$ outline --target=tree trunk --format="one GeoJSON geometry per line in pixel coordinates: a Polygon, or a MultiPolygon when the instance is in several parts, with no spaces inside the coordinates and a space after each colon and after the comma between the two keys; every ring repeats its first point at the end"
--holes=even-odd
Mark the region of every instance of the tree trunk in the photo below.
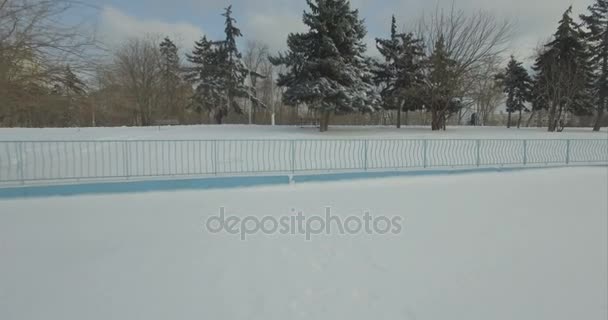
{"type": "Polygon", "coordinates": [[[404,125],[407,126],[409,125],[409,112],[407,109],[405,112],[405,118],[404,125]]]}
{"type": "Polygon", "coordinates": [[[216,124],[221,125],[223,121],[223,112],[221,110],[217,110],[219,111],[215,113],[215,116],[216,124]]]}
{"type": "Polygon", "coordinates": [[[145,111],[141,113],[140,117],[141,117],[140,121],[140,125],[143,126],[147,126],[148,124],[146,118],[145,111]]]}
{"type": "Polygon", "coordinates": [[[512,112],[510,111],[508,111],[508,115],[507,128],[511,128],[511,120],[512,112]]]}
{"type": "Polygon", "coordinates": [[[321,132],[325,132],[325,120],[324,113],[322,113],[319,118],[319,131],[321,132]]]}
{"type": "Polygon", "coordinates": [[[556,115],[557,109],[556,111],[557,106],[553,103],[552,102],[549,114],[548,132],[554,132],[556,128],[556,115]]]}
{"type": "Polygon", "coordinates": [[[401,118],[402,106],[403,105],[399,104],[399,107],[397,111],[397,126],[396,124],[397,129],[400,129],[401,127],[401,118]]]}
{"type": "Polygon", "coordinates": [[[526,122],[526,127],[530,127],[531,121],[532,121],[534,116],[536,112],[537,111],[532,110],[534,111],[532,111],[530,116],[526,122]]]}
{"type": "Polygon", "coordinates": [[[431,125],[432,131],[435,131],[440,130],[440,124],[439,124],[437,112],[433,111],[432,114],[431,125]]]}
{"type": "Polygon", "coordinates": [[[600,131],[601,125],[603,118],[605,108],[604,104],[605,102],[604,101],[600,101],[599,110],[598,108],[597,116],[593,129],[593,131],[600,131]]]}
{"type": "MultiPolygon", "coordinates": [[[[405,99],[401,99],[401,100],[398,104],[399,108],[398,106],[397,125],[398,130],[402,125],[402,116],[403,108],[405,104],[405,99]]],[[[405,112],[406,118],[405,124],[407,125],[407,111],[405,112]]]]}
{"type": "Polygon", "coordinates": [[[328,129],[330,118],[331,112],[329,111],[323,111],[320,118],[320,132],[324,132],[328,131],[328,129]]]}
{"type": "Polygon", "coordinates": [[[250,126],[253,122],[252,117],[253,117],[252,112],[253,114],[253,103],[251,97],[249,101],[248,118],[248,123],[250,126]]]}
{"type": "Polygon", "coordinates": [[[562,115],[565,108],[561,103],[558,111],[553,122],[553,130],[552,132],[556,131],[558,132],[562,132],[564,127],[562,119],[562,115]]]}
{"type": "Polygon", "coordinates": [[[443,116],[441,112],[435,110],[433,111],[432,112],[432,116],[431,123],[432,131],[436,131],[444,129],[443,128],[443,124],[442,120],[443,116]]]}
{"type": "Polygon", "coordinates": [[[517,124],[517,128],[520,129],[521,125],[522,115],[522,110],[519,110],[519,115],[517,124]]]}
{"type": "MultiPolygon", "coordinates": [[[[605,85],[607,80],[606,79],[606,73],[608,69],[608,52],[604,49],[602,52],[602,76],[600,82],[602,85],[599,92],[599,104],[598,108],[597,117],[593,129],[596,132],[600,131],[601,125],[603,118],[604,112],[606,108],[606,89],[603,85],[605,85]]],[[[605,33],[603,41],[607,41],[608,33],[605,33]]]]}
{"type": "Polygon", "coordinates": [[[230,91],[229,91],[226,98],[226,108],[223,112],[220,108],[220,117],[221,117],[218,123],[218,124],[222,124],[222,118],[229,113],[232,107],[232,96],[230,95],[230,91]]]}

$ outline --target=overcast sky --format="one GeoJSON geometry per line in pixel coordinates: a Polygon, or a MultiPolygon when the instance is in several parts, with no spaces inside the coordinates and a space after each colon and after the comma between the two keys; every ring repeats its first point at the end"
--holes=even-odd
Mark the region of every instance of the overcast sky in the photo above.
{"type": "MultiPolygon", "coordinates": [[[[127,37],[149,34],[160,34],[176,38],[181,47],[188,48],[204,34],[212,38],[222,38],[223,26],[222,9],[232,3],[237,24],[243,31],[245,40],[259,40],[268,44],[273,51],[284,49],[287,33],[305,30],[301,17],[303,10],[307,9],[305,0],[130,0],[89,0],[99,7],[98,28],[101,37],[110,44],[114,44],[127,37]]],[[[457,8],[469,12],[480,10],[488,11],[500,19],[510,19],[516,27],[512,41],[512,53],[525,60],[531,56],[533,50],[539,42],[548,38],[553,33],[562,14],[572,4],[577,17],[593,0],[510,0],[505,1],[479,0],[352,0],[351,6],[360,10],[361,17],[365,19],[368,30],[368,48],[373,45],[375,37],[384,37],[389,32],[390,15],[395,14],[400,25],[405,26],[411,25],[425,12],[432,12],[436,6],[448,8],[454,3],[457,8]]]]}

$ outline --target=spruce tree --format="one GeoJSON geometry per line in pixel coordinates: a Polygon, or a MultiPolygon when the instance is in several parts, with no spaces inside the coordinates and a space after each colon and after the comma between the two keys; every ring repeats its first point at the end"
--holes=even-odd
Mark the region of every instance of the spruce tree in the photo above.
{"type": "Polygon", "coordinates": [[[597,98],[594,102],[597,116],[593,129],[595,131],[599,131],[604,113],[607,108],[608,88],[608,0],[595,0],[594,4],[588,7],[588,14],[580,16],[588,30],[585,34],[586,39],[590,46],[591,60],[596,78],[594,83],[594,87],[597,94],[597,98]]]}
{"type": "Polygon", "coordinates": [[[457,82],[456,75],[456,61],[450,58],[446,48],[444,36],[440,36],[435,43],[433,52],[426,61],[426,72],[424,94],[424,99],[427,110],[432,115],[431,126],[433,131],[446,129],[446,122],[448,117],[452,114],[457,112],[462,108],[462,104],[455,96],[457,82]]]}
{"type": "Polygon", "coordinates": [[[545,45],[545,50],[537,57],[534,68],[537,73],[537,87],[536,94],[541,95],[534,98],[543,102],[541,106],[549,110],[549,119],[548,130],[552,132],[562,128],[563,116],[566,112],[577,113],[584,113],[588,111],[590,99],[590,87],[593,77],[590,62],[590,54],[580,29],[571,17],[572,8],[570,7],[563,15],[553,40],[545,45]]]}
{"type": "Polygon", "coordinates": [[[80,126],[81,106],[82,99],[86,94],[87,85],[75,74],[74,74],[69,65],[67,65],[56,80],[52,92],[66,100],[66,107],[63,116],[64,125],[69,126],[74,126],[72,125],[80,126]]]}
{"type": "Polygon", "coordinates": [[[176,116],[178,112],[177,103],[178,105],[177,97],[179,89],[181,85],[180,68],[180,60],[177,46],[167,37],[160,43],[161,62],[161,85],[163,92],[163,96],[162,100],[164,104],[164,111],[163,109],[164,116],[176,116]]]}
{"type": "Polygon", "coordinates": [[[205,36],[195,43],[192,53],[187,55],[188,60],[193,66],[185,78],[195,85],[195,90],[190,107],[199,113],[206,111],[210,113],[215,112],[216,122],[220,122],[224,115],[223,103],[225,96],[223,82],[220,76],[218,62],[219,57],[218,50],[205,36]]]}
{"type": "Polygon", "coordinates": [[[283,97],[287,104],[294,105],[305,103],[308,107],[322,113],[320,129],[322,132],[328,129],[329,120],[332,113],[339,113],[373,111],[378,107],[378,96],[373,85],[370,60],[363,57],[366,47],[363,41],[366,34],[366,29],[363,22],[359,17],[358,10],[352,10],[348,0],[306,0],[310,10],[303,15],[303,21],[309,30],[304,33],[291,33],[287,40],[288,51],[270,59],[273,64],[286,66],[287,72],[279,75],[278,85],[286,88],[283,97]]]}
{"type": "Polygon", "coordinates": [[[508,115],[507,128],[511,128],[511,117],[513,112],[519,112],[517,127],[519,129],[521,125],[522,111],[529,111],[525,104],[530,100],[532,85],[532,81],[526,69],[522,65],[522,63],[518,61],[512,56],[504,73],[497,76],[504,89],[504,92],[507,94],[506,107],[508,115]]]}
{"type": "Polygon", "coordinates": [[[247,71],[241,60],[242,56],[238,50],[235,38],[242,37],[240,29],[235,26],[236,21],[232,16],[232,6],[228,6],[222,16],[225,16],[225,33],[226,37],[224,41],[215,43],[219,45],[220,62],[221,69],[226,91],[226,101],[227,103],[226,110],[234,109],[237,113],[242,113],[242,108],[234,101],[235,97],[247,97],[248,95],[245,86],[245,80],[247,76],[247,71]]]}
{"type": "MultiPolygon", "coordinates": [[[[236,21],[232,16],[232,7],[228,6],[222,15],[225,19],[225,39],[220,41],[210,41],[204,36],[200,41],[196,42],[192,54],[186,56],[193,65],[187,78],[196,85],[195,93],[192,99],[192,104],[197,111],[206,110],[213,113],[217,124],[221,124],[230,111],[242,113],[242,108],[235,99],[240,98],[252,98],[251,88],[245,84],[245,79],[251,73],[244,65],[235,40],[242,35],[240,29],[235,26],[236,21]]],[[[266,107],[258,99],[253,100],[261,106],[266,107]]]]}
{"type": "Polygon", "coordinates": [[[412,101],[415,89],[419,86],[423,79],[422,68],[423,46],[421,40],[415,38],[412,33],[406,34],[397,34],[396,18],[393,15],[391,25],[391,33],[389,39],[376,38],[377,49],[384,58],[384,61],[376,63],[374,72],[375,76],[374,79],[376,84],[382,87],[381,95],[383,103],[384,109],[396,109],[398,112],[397,128],[401,128],[401,113],[405,104],[406,100],[412,101]]]}

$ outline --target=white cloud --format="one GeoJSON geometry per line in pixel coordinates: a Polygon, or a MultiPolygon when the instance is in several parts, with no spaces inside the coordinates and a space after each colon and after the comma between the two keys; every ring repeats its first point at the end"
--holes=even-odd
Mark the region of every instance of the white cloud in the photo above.
{"type": "MultiPolygon", "coordinates": [[[[421,14],[432,12],[437,6],[448,10],[452,5],[469,13],[478,10],[484,10],[495,15],[499,19],[507,18],[515,24],[514,34],[508,53],[513,53],[523,60],[528,60],[538,42],[547,39],[554,32],[561,15],[571,3],[574,7],[574,17],[580,14],[593,0],[519,0],[492,2],[485,0],[413,0],[409,1],[397,0],[351,0],[353,8],[360,8],[360,17],[365,19],[369,33],[365,40],[370,55],[377,55],[374,38],[388,36],[391,14],[397,15],[399,24],[412,28],[421,14]]],[[[235,17],[244,34],[242,49],[247,40],[257,40],[267,43],[272,51],[285,50],[287,35],[291,32],[304,32],[306,28],[302,22],[302,10],[309,10],[304,0],[171,0],[145,0],[146,6],[142,12],[158,17],[168,16],[162,13],[171,12],[170,16],[183,16],[196,21],[194,17],[212,15],[214,19],[200,19],[205,23],[204,28],[217,38],[223,28],[220,15],[222,8],[230,3],[234,5],[235,17]]],[[[102,10],[100,33],[110,45],[129,37],[151,34],[167,35],[175,39],[180,46],[187,50],[203,35],[203,29],[189,22],[168,22],[158,18],[140,18],[126,14],[114,7],[107,6],[102,10]]]]}
{"type": "MultiPolygon", "coordinates": [[[[286,49],[286,41],[289,33],[307,32],[308,28],[302,21],[302,12],[289,11],[282,9],[278,10],[275,6],[273,12],[263,13],[255,12],[248,15],[243,20],[244,24],[243,31],[245,32],[244,37],[249,40],[258,40],[269,45],[272,52],[274,52],[286,49]]],[[[368,54],[374,56],[379,54],[375,46],[375,36],[368,33],[364,41],[367,46],[368,54]]]]}
{"type": "Polygon", "coordinates": [[[301,15],[283,12],[284,13],[254,13],[249,15],[244,21],[245,25],[244,32],[248,32],[244,36],[248,39],[261,41],[269,45],[270,49],[273,51],[284,50],[286,47],[286,41],[289,33],[293,33],[302,32],[307,30],[302,21],[301,15]]]}
{"type": "Polygon", "coordinates": [[[179,22],[177,23],[172,23],[151,19],[141,19],[128,15],[117,9],[106,5],[102,10],[101,17],[100,34],[102,41],[111,46],[117,45],[122,41],[131,37],[146,36],[146,35],[159,36],[169,36],[182,48],[186,49],[192,47],[194,42],[198,40],[204,34],[202,29],[192,24],[179,22]]]}
{"type": "MultiPolygon", "coordinates": [[[[468,14],[481,10],[493,15],[498,19],[505,19],[513,23],[514,28],[510,44],[507,53],[516,55],[518,59],[531,63],[534,62],[531,58],[538,43],[549,39],[555,31],[564,11],[571,5],[573,6],[573,18],[577,20],[578,14],[583,13],[592,0],[522,0],[500,1],[474,0],[461,0],[455,1],[449,0],[413,1],[406,2],[395,0],[391,0],[396,6],[390,5],[400,22],[411,28],[415,23],[422,13],[430,14],[438,7],[444,10],[449,10],[453,4],[456,10],[462,10],[468,14]]],[[[390,9],[383,14],[390,17],[390,9]]]]}

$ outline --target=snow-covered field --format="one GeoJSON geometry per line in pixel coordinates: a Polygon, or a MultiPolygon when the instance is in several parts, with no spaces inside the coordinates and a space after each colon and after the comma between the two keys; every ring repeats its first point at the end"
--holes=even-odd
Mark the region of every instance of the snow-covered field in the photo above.
{"type": "Polygon", "coordinates": [[[144,127],[94,128],[45,128],[41,129],[19,128],[0,128],[0,141],[21,140],[126,140],[217,139],[339,139],[343,138],[364,139],[398,138],[403,139],[423,139],[427,138],[440,139],[540,139],[601,139],[608,138],[608,129],[603,127],[601,132],[594,132],[589,128],[567,128],[561,133],[548,133],[545,128],[535,128],[507,129],[503,127],[450,127],[444,132],[432,132],[429,127],[422,127],[410,126],[399,129],[391,127],[332,126],[329,132],[319,134],[318,129],[311,127],[302,128],[295,126],[274,126],[225,125],[219,126],[206,125],[202,126],[144,127]]]}
{"type": "MultiPolygon", "coordinates": [[[[0,201],[0,319],[101,319],[386,319],[549,320],[572,319],[605,320],[608,316],[608,172],[607,168],[572,168],[503,173],[387,179],[244,189],[77,197],[0,201]],[[361,215],[365,209],[376,215],[397,215],[403,218],[403,231],[397,235],[316,235],[310,242],[298,235],[252,235],[245,241],[229,234],[211,234],[204,229],[206,218],[216,215],[222,205],[230,215],[277,216],[289,214],[292,207],[309,215],[321,215],[327,205],[338,215],[361,215]]],[[[60,137],[49,133],[47,138],[60,137]]]]}

